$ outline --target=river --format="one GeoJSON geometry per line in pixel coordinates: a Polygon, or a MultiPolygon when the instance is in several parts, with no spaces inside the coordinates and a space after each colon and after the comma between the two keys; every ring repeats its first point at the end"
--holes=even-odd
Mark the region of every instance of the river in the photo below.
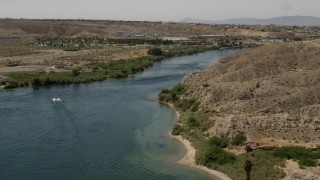
{"type": "Polygon", "coordinates": [[[53,179],[57,180],[70,179],[153,179],[209,179],[213,177],[206,173],[174,163],[186,153],[184,147],[177,141],[169,137],[168,133],[176,121],[176,116],[172,109],[157,102],[157,96],[161,89],[172,87],[181,81],[184,75],[191,72],[198,71],[215,63],[219,59],[236,51],[232,49],[224,50],[210,51],[196,55],[173,58],[157,63],[152,67],[137,75],[126,79],[108,80],[101,82],[77,85],[42,87],[38,89],[24,88],[0,92],[0,178],[5,180],[18,179],[34,180],[41,179],[53,179]],[[63,98],[64,104],[54,104],[49,100],[54,97],[63,98]]]}

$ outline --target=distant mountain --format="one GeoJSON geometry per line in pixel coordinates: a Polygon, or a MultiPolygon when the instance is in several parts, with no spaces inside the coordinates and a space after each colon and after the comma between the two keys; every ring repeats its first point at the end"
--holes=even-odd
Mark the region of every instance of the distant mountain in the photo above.
{"type": "Polygon", "coordinates": [[[218,24],[244,24],[249,25],[262,24],[263,19],[253,18],[234,18],[236,19],[231,19],[216,21],[213,23],[218,24]]]}
{"type": "Polygon", "coordinates": [[[186,18],[184,19],[183,19],[179,22],[186,23],[195,23],[208,24],[212,24],[215,22],[211,20],[206,20],[194,19],[190,18],[186,18]]]}
{"type": "Polygon", "coordinates": [[[307,16],[285,16],[283,17],[277,17],[264,20],[267,24],[287,25],[292,25],[309,26],[320,26],[320,19],[319,17],[307,16]]]}
{"type": "Polygon", "coordinates": [[[189,19],[184,19],[180,22],[191,23],[195,23],[216,24],[237,24],[256,25],[260,24],[265,25],[271,24],[280,25],[287,25],[308,26],[320,26],[320,19],[319,17],[307,16],[285,16],[281,17],[278,17],[265,19],[253,18],[240,18],[223,20],[215,21],[201,20],[193,19],[187,18],[189,19]]]}

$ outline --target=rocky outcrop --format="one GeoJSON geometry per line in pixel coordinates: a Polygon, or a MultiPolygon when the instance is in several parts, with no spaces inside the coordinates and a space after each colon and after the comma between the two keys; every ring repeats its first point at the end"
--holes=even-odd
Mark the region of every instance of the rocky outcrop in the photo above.
{"type": "Polygon", "coordinates": [[[282,179],[284,180],[319,180],[320,178],[320,171],[318,170],[296,170],[291,172],[284,178],[282,179]]]}
{"type": "Polygon", "coordinates": [[[214,116],[209,119],[215,119],[215,124],[210,130],[211,133],[217,135],[233,135],[239,131],[246,132],[254,131],[259,133],[263,136],[290,140],[297,140],[306,142],[315,141],[320,141],[320,41],[313,41],[311,42],[301,42],[266,45],[258,48],[242,51],[223,59],[217,64],[206,69],[201,72],[189,74],[184,78],[183,83],[188,85],[190,89],[182,98],[190,99],[195,98],[201,102],[200,108],[214,112],[214,116]]]}

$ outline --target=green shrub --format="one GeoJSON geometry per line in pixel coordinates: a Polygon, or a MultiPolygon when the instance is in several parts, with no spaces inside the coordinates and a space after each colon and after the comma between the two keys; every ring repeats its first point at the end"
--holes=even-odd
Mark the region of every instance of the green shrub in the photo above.
{"type": "Polygon", "coordinates": [[[169,94],[160,94],[159,97],[159,101],[165,102],[169,102],[172,101],[172,96],[169,94]]]}
{"type": "Polygon", "coordinates": [[[317,166],[317,162],[315,160],[320,158],[320,153],[317,151],[315,151],[315,152],[310,149],[308,149],[304,147],[295,147],[290,146],[286,147],[282,147],[278,149],[274,152],[274,156],[289,159],[297,159],[300,166],[301,167],[308,166],[306,167],[317,166]]]}
{"type": "Polygon", "coordinates": [[[41,80],[40,82],[39,78],[34,78],[32,81],[32,85],[35,86],[40,86],[41,84],[41,80]]]}
{"type": "Polygon", "coordinates": [[[295,147],[290,146],[286,147],[282,147],[278,149],[274,152],[274,154],[276,157],[280,157],[288,159],[296,159],[300,160],[305,159],[305,160],[312,159],[319,159],[320,157],[320,153],[318,152],[314,152],[310,149],[308,149],[304,147],[295,147]]]}
{"type": "Polygon", "coordinates": [[[47,77],[44,81],[44,83],[42,84],[46,85],[50,85],[54,84],[54,81],[51,81],[50,78],[47,77]]]}
{"type": "Polygon", "coordinates": [[[160,92],[159,97],[158,95],[160,101],[167,102],[175,102],[179,100],[181,95],[185,93],[187,91],[187,87],[186,86],[182,84],[180,84],[176,85],[174,88],[170,89],[172,90],[164,89],[160,92]]]}
{"type": "Polygon", "coordinates": [[[303,147],[282,147],[278,149],[277,149],[274,153],[275,156],[284,158],[289,159],[295,159],[310,158],[312,155],[312,151],[307,149],[303,147]]]}
{"type": "Polygon", "coordinates": [[[187,119],[187,123],[188,127],[193,128],[199,127],[200,124],[199,123],[194,117],[190,117],[187,119]]]}
{"type": "Polygon", "coordinates": [[[172,135],[177,136],[181,134],[182,131],[183,133],[183,127],[179,124],[175,124],[172,131],[172,135]]]}
{"type": "Polygon", "coordinates": [[[200,102],[195,102],[192,107],[191,110],[193,112],[195,112],[199,110],[199,108],[200,102]]]}
{"type": "Polygon", "coordinates": [[[79,76],[80,74],[80,69],[78,68],[76,68],[72,70],[72,75],[75,76],[79,76]]]}
{"type": "Polygon", "coordinates": [[[186,92],[187,90],[187,86],[183,84],[180,84],[180,83],[176,85],[172,90],[178,93],[178,94],[182,94],[186,92]]]}
{"type": "Polygon", "coordinates": [[[298,163],[300,167],[303,166],[309,167],[313,167],[317,166],[317,162],[315,160],[309,159],[302,159],[298,161],[298,163]]]}
{"type": "Polygon", "coordinates": [[[223,165],[229,163],[233,163],[236,159],[235,155],[234,155],[231,153],[227,152],[224,150],[218,147],[214,146],[206,148],[198,151],[196,151],[196,155],[195,160],[196,158],[196,163],[202,165],[209,167],[213,167],[216,165],[223,165]]]}
{"type": "Polygon", "coordinates": [[[200,103],[196,101],[198,100],[194,99],[191,99],[189,100],[183,100],[179,102],[178,107],[183,111],[185,111],[191,108],[192,111],[194,112],[198,110],[198,107],[200,103]]]}
{"type": "Polygon", "coordinates": [[[237,146],[243,145],[247,139],[244,133],[240,133],[236,135],[232,138],[231,143],[232,145],[237,146]]]}
{"type": "Polygon", "coordinates": [[[209,144],[212,146],[216,146],[222,148],[227,148],[229,146],[230,142],[230,138],[226,137],[221,137],[213,136],[215,137],[211,137],[209,140],[209,144]]]}
{"type": "Polygon", "coordinates": [[[161,56],[163,53],[161,49],[159,48],[152,48],[148,50],[147,53],[147,54],[157,56],[161,56]]]}

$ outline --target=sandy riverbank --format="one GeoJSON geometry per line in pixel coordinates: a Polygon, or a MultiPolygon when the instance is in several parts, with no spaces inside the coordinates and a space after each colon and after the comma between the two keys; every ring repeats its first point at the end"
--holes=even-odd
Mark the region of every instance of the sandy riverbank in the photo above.
{"type": "Polygon", "coordinates": [[[181,142],[185,147],[186,148],[186,152],[182,159],[177,162],[180,164],[185,165],[201,170],[206,172],[212,175],[216,178],[217,177],[222,180],[231,180],[231,178],[227,176],[227,175],[221,172],[213,170],[203,166],[197,165],[195,162],[195,153],[196,151],[189,141],[185,139],[180,136],[171,136],[181,142]]]}
{"type": "MultiPolygon", "coordinates": [[[[192,167],[202,171],[204,171],[212,175],[216,178],[218,178],[222,180],[230,180],[232,179],[225,174],[221,172],[214,170],[208,168],[203,166],[197,165],[195,162],[195,154],[196,150],[195,149],[191,144],[191,142],[181,136],[173,136],[170,131],[169,134],[172,138],[173,138],[177,140],[183,144],[186,150],[186,152],[182,158],[177,162],[180,164],[192,167]]],[[[180,113],[175,109],[173,105],[169,103],[161,102],[162,103],[167,105],[172,108],[175,112],[177,116],[177,118],[180,118],[180,113]]]]}

